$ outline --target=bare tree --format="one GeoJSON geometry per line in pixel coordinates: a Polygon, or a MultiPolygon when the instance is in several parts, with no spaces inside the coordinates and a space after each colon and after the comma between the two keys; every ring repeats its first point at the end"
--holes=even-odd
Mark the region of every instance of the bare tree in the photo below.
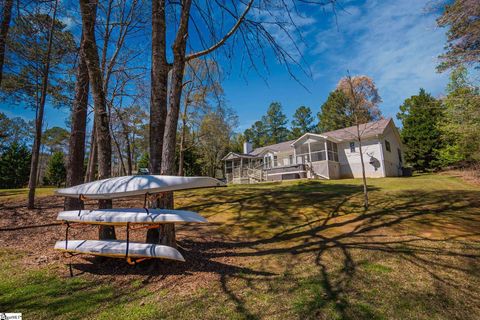
{"type": "Polygon", "coordinates": [[[227,108],[218,107],[214,110],[207,113],[202,119],[200,124],[199,147],[200,155],[198,160],[201,164],[203,174],[214,177],[219,177],[218,173],[223,174],[221,158],[227,154],[230,141],[233,135],[233,130],[236,125],[238,120],[235,112],[227,108]]]}
{"type": "Polygon", "coordinates": [[[195,59],[188,62],[184,76],[183,95],[182,99],[183,109],[180,117],[181,121],[180,137],[178,155],[178,176],[184,176],[184,158],[185,152],[188,148],[186,139],[188,130],[193,135],[193,128],[200,125],[200,117],[206,114],[210,108],[209,99],[214,103],[221,103],[223,92],[220,82],[220,71],[215,61],[195,59]]]}
{"type": "MultiPolygon", "coordinates": [[[[66,187],[77,185],[83,183],[84,179],[84,170],[83,170],[85,154],[85,148],[86,128],[88,107],[89,85],[89,79],[88,70],[85,58],[84,45],[84,40],[82,35],[79,52],[76,83],[75,92],[75,96],[73,104],[71,130],[69,141],[69,152],[67,162],[67,168],[66,187]]],[[[65,198],[65,209],[70,210],[83,208],[81,199],[65,198]]]]}
{"type": "Polygon", "coordinates": [[[438,18],[437,22],[440,27],[448,27],[447,36],[447,42],[445,46],[446,52],[440,56],[441,63],[438,67],[438,71],[444,71],[448,69],[458,67],[464,65],[478,67],[480,63],[480,6],[479,0],[456,0],[454,1],[442,1],[444,8],[442,15],[438,18]]]}
{"type": "MultiPolygon", "coordinates": [[[[167,94],[169,66],[167,61],[166,26],[166,5],[165,0],[152,0],[152,43],[151,66],[151,87],[150,110],[149,160],[149,170],[151,174],[160,174],[162,167],[162,157],[167,109],[167,94]]],[[[162,228],[156,229],[149,229],[147,232],[147,237],[146,241],[150,243],[160,243],[165,242],[160,237],[162,232],[164,234],[169,231],[170,235],[175,234],[174,227],[166,227],[171,230],[163,232],[162,228]]],[[[164,199],[156,199],[150,205],[154,207],[165,207],[163,203],[164,199]]],[[[170,245],[176,246],[175,241],[171,241],[170,245]]]]}
{"type": "Polygon", "coordinates": [[[368,189],[366,177],[362,146],[362,138],[365,131],[369,129],[368,121],[374,114],[374,118],[378,118],[380,113],[378,105],[381,101],[378,91],[372,79],[366,76],[356,76],[352,77],[349,75],[346,77],[341,79],[337,85],[337,89],[341,90],[347,97],[349,101],[347,109],[348,118],[354,119],[354,125],[356,129],[354,135],[359,145],[359,152],[361,161],[364,198],[364,207],[366,211],[369,207],[368,194],[368,189]]]}
{"type": "Polygon", "coordinates": [[[28,201],[27,207],[32,210],[35,206],[35,192],[37,181],[37,174],[40,152],[44,111],[47,95],[48,84],[49,84],[48,80],[50,69],[51,56],[53,39],[56,17],[58,6],[58,0],[54,0],[51,23],[48,36],[48,42],[47,49],[43,71],[43,75],[41,87],[41,95],[39,104],[37,110],[36,119],[35,136],[32,151],[32,158],[30,171],[28,201]]]}
{"type": "MultiPolygon", "coordinates": [[[[82,23],[84,35],[84,43],[85,59],[87,66],[94,104],[95,132],[96,145],[98,152],[98,174],[100,179],[110,178],[111,174],[111,159],[112,153],[109,124],[106,101],[100,64],[95,37],[95,26],[97,6],[98,2],[95,0],[80,0],[80,5],[82,16],[82,23]]],[[[115,239],[115,231],[114,227],[108,226],[101,226],[99,229],[99,239],[115,239]]],[[[100,208],[111,208],[111,200],[99,200],[99,204],[100,208]]]]}
{"type": "MultiPolygon", "coordinates": [[[[227,2],[223,1],[211,1],[203,2],[188,0],[168,2],[173,18],[172,29],[174,34],[172,48],[172,61],[170,65],[166,59],[166,22],[165,15],[167,7],[165,1],[159,0],[152,4],[152,87],[150,147],[150,165],[152,173],[157,173],[158,164],[161,160],[161,174],[170,175],[175,174],[175,153],[177,129],[183,86],[183,79],[186,62],[213,54],[222,49],[230,57],[237,47],[231,46],[230,53],[225,46],[229,39],[233,39],[232,43],[241,46],[253,69],[258,70],[255,65],[258,56],[263,63],[267,61],[263,51],[268,45],[281,63],[285,63],[289,73],[296,79],[290,67],[290,63],[300,66],[299,59],[276,41],[275,33],[284,33],[301,57],[301,51],[293,38],[296,28],[292,13],[298,9],[294,1],[282,1],[278,2],[260,1],[254,6],[255,0],[227,2]],[[187,50],[193,43],[200,44],[203,48],[187,54],[187,50]],[[166,117],[162,146],[159,138],[166,110],[169,110],[166,117]],[[167,71],[170,67],[169,83],[167,87],[167,71]],[[252,11],[256,11],[249,18],[248,14],[252,11]],[[158,151],[161,145],[163,152],[158,151]]],[[[168,245],[174,245],[174,229],[164,230],[165,234],[160,236],[168,245]]],[[[328,1],[297,1],[302,4],[335,4],[334,0],[328,1]]],[[[170,192],[165,198],[164,205],[173,208],[173,196],[170,192]]]]}
{"type": "Polygon", "coordinates": [[[2,82],[3,68],[5,55],[6,43],[6,39],[8,35],[14,2],[13,0],[5,0],[2,16],[2,19],[0,27],[0,86],[2,82]]]}
{"type": "MultiPolygon", "coordinates": [[[[108,118],[110,118],[113,112],[112,108],[118,95],[115,94],[115,88],[111,89],[112,85],[116,86],[117,79],[116,78],[119,74],[123,81],[124,75],[133,72],[137,72],[136,68],[129,69],[126,65],[136,56],[136,50],[126,48],[125,43],[128,37],[143,29],[144,23],[141,1],[136,0],[132,1],[124,0],[107,0],[105,7],[100,2],[98,9],[101,17],[96,19],[102,43],[100,58],[100,66],[105,97],[107,106],[108,118]]],[[[97,155],[96,130],[92,129],[90,155],[88,160],[86,181],[92,181],[95,176],[95,170],[97,166],[97,155]]],[[[111,136],[114,144],[123,173],[126,174],[126,169],[123,163],[123,155],[118,141],[115,136],[111,136]]],[[[112,131],[112,125],[109,121],[110,131],[112,131]]],[[[96,127],[95,120],[93,128],[96,127]]]]}
{"type": "MultiPolygon", "coordinates": [[[[125,80],[115,82],[115,88],[112,93],[112,99],[119,102],[111,104],[112,114],[111,118],[112,132],[116,146],[121,169],[123,174],[132,175],[134,168],[134,159],[136,158],[135,141],[135,136],[137,132],[141,131],[146,119],[146,115],[142,107],[140,107],[143,103],[142,99],[143,95],[136,85],[134,92],[128,93],[125,87],[127,84],[132,85],[132,74],[125,74],[125,80]]],[[[143,74],[134,75],[134,77],[143,78],[143,74]]]]}

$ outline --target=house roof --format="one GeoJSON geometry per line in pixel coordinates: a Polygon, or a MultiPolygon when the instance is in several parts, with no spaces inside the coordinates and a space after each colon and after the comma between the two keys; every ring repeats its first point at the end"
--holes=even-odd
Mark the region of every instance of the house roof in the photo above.
{"type": "MultiPolygon", "coordinates": [[[[360,125],[359,127],[362,138],[365,138],[378,135],[383,133],[392,119],[393,118],[388,118],[379,120],[360,125]]],[[[332,137],[339,140],[351,140],[356,139],[357,134],[357,130],[356,126],[353,126],[345,128],[336,130],[322,133],[323,136],[332,137]]]]}
{"type": "Polygon", "coordinates": [[[331,136],[327,136],[323,134],[309,133],[305,133],[297,139],[292,142],[291,146],[293,146],[298,143],[298,142],[310,137],[317,137],[322,138],[326,140],[330,140],[334,142],[340,142],[340,140],[332,137],[331,136]]]}
{"type": "Polygon", "coordinates": [[[226,156],[222,158],[222,161],[235,159],[238,158],[238,159],[242,158],[246,158],[250,159],[252,158],[256,158],[256,155],[240,153],[233,152],[229,152],[226,156]]]}
{"type": "Polygon", "coordinates": [[[258,155],[267,150],[270,150],[276,152],[288,151],[292,149],[291,145],[294,141],[295,140],[291,140],[283,142],[277,144],[269,145],[264,147],[260,147],[253,150],[250,154],[253,155],[258,155]]]}

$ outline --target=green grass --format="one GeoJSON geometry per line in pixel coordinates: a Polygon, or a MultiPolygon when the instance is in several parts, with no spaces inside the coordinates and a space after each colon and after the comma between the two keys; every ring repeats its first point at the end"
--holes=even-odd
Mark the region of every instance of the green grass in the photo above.
{"type": "Polygon", "coordinates": [[[22,312],[27,319],[116,319],[124,318],[133,319],[143,319],[158,315],[159,309],[155,304],[149,303],[140,305],[140,301],[147,298],[151,293],[141,288],[135,282],[128,286],[120,288],[110,283],[99,283],[80,277],[64,277],[58,275],[59,270],[52,270],[47,268],[17,271],[18,260],[22,255],[9,250],[2,250],[0,262],[3,268],[0,272],[0,309],[12,312],[22,312]]]}
{"type": "Polygon", "coordinates": [[[363,262],[365,263],[361,263],[361,267],[362,266],[364,270],[369,271],[373,273],[382,274],[387,274],[391,272],[392,272],[392,268],[379,264],[367,262],[363,262]]]}
{"type": "Polygon", "coordinates": [[[28,318],[46,319],[50,318],[79,319],[88,314],[95,314],[101,307],[103,303],[115,298],[115,288],[108,285],[97,285],[82,278],[65,278],[58,276],[54,270],[45,269],[37,270],[31,270],[25,269],[20,272],[17,268],[18,260],[21,256],[11,250],[6,251],[2,250],[1,259],[2,270],[0,274],[0,308],[12,312],[21,312],[28,318]]]}
{"type": "Polygon", "coordinates": [[[178,236],[187,258],[184,268],[176,274],[173,266],[151,274],[130,269],[120,260],[117,266],[133,272],[129,277],[110,275],[107,270],[95,275],[87,272],[72,279],[67,277],[63,262],[33,269],[23,264],[27,254],[13,257],[11,249],[0,251],[0,310],[23,312],[26,318],[45,319],[190,319],[194,318],[213,319],[475,319],[480,318],[480,194],[479,187],[447,175],[426,174],[407,178],[368,179],[371,208],[364,212],[361,181],[356,179],[329,181],[293,181],[180,192],[176,197],[176,207],[198,211],[210,221],[210,226],[179,228],[178,236]]]}
{"type": "MultiPolygon", "coordinates": [[[[7,200],[11,200],[24,199],[27,197],[28,193],[28,188],[21,188],[19,189],[0,189],[0,201],[7,200]]],[[[56,188],[52,187],[38,187],[40,188],[36,188],[36,196],[39,197],[51,196],[56,188]]]]}

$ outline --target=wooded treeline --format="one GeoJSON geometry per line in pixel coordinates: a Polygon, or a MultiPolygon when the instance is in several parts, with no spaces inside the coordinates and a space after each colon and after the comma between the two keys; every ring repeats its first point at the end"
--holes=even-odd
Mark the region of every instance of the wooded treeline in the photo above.
{"type": "Polygon", "coordinates": [[[1,96],[3,103],[34,109],[33,140],[4,143],[6,148],[17,153],[15,145],[31,147],[28,208],[35,207],[35,187],[47,179],[50,184],[62,184],[63,176],[67,186],[115,175],[132,174],[147,163],[151,174],[196,174],[215,175],[223,155],[230,147],[232,134],[237,122],[235,113],[226,104],[221,85],[223,64],[228,64],[234,55],[240,55],[243,70],[259,70],[256,65],[258,57],[273,56],[293,75],[293,69],[304,69],[298,54],[275,40],[279,37],[295,40],[300,32],[293,20],[310,5],[335,5],[335,0],[317,3],[301,1],[274,2],[257,0],[212,2],[196,0],[169,1],[163,0],[148,1],[138,0],[20,1],[3,0],[0,38],[1,96]],[[67,124],[67,135],[56,128],[47,133],[48,119],[44,117],[46,106],[71,109],[71,117],[67,124]]]}
{"type": "Polygon", "coordinates": [[[415,169],[421,171],[434,170],[449,167],[467,167],[474,166],[480,162],[480,87],[469,78],[467,70],[462,65],[452,71],[445,95],[439,98],[435,98],[421,88],[419,94],[406,99],[400,109],[397,117],[402,123],[401,137],[406,147],[405,154],[406,161],[415,169]]]}
{"type": "Polygon", "coordinates": [[[307,132],[314,133],[322,133],[356,125],[358,123],[364,123],[380,119],[382,116],[378,106],[381,101],[378,90],[375,85],[374,80],[366,76],[348,76],[340,80],[335,90],[330,93],[327,99],[321,106],[315,117],[311,108],[306,106],[301,106],[296,109],[290,122],[284,113],[280,102],[272,102],[268,108],[264,116],[241,134],[235,137],[237,142],[235,151],[241,152],[242,141],[248,141],[252,143],[254,147],[261,147],[290,140],[295,140],[307,132]],[[346,86],[346,83],[352,83],[352,88],[363,96],[364,103],[358,103],[352,96],[350,88],[346,86]],[[365,102],[370,100],[370,104],[365,102]]]}

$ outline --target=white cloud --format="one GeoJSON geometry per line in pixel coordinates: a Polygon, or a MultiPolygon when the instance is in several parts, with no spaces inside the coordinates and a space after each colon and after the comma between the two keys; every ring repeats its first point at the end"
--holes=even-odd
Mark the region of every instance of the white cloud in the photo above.
{"type": "Polygon", "coordinates": [[[296,9],[293,0],[285,0],[276,6],[268,6],[268,10],[265,8],[261,9],[257,8],[252,10],[252,13],[258,21],[262,21],[265,28],[275,40],[276,43],[291,56],[294,60],[299,61],[307,48],[303,40],[307,33],[311,32],[316,22],[315,18],[296,9]]]}
{"type": "Polygon", "coordinates": [[[371,76],[375,81],[384,101],[382,108],[385,114],[393,117],[404,99],[417,93],[421,86],[435,95],[440,94],[444,89],[448,75],[436,73],[436,67],[438,63],[437,56],[442,52],[445,41],[445,30],[436,27],[435,15],[424,10],[428,1],[415,0],[389,1],[371,0],[359,6],[349,6],[339,11],[337,16],[338,24],[333,23],[315,37],[316,44],[311,52],[312,56],[317,57],[317,61],[314,65],[314,73],[318,70],[317,76],[328,74],[332,81],[336,81],[349,70],[351,74],[365,74],[371,76]]]}

